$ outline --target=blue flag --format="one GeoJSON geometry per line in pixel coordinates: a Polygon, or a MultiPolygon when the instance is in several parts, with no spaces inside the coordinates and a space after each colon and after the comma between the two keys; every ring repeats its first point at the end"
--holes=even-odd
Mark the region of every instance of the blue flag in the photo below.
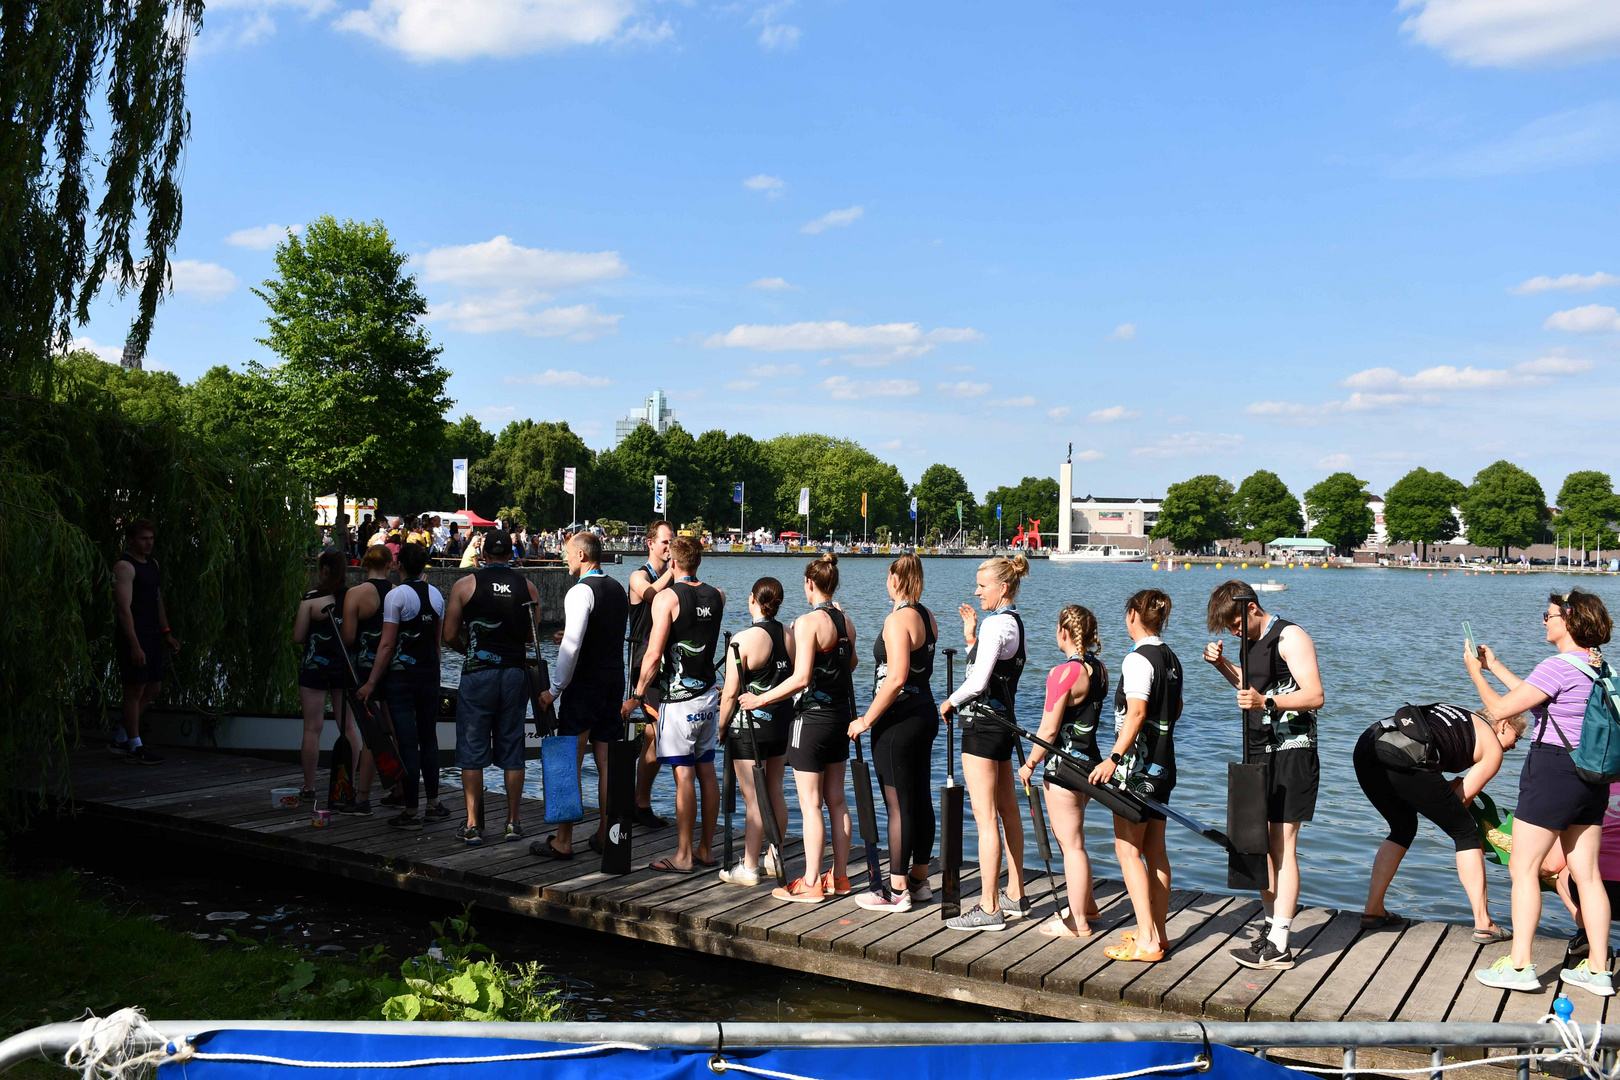
{"type": "Polygon", "coordinates": [[[996,517],[998,521],[1002,520],[1002,504],[997,504],[996,511],[996,517]]]}
{"type": "Polygon", "coordinates": [[[916,497],[912,497],[910,501],[910,516],[912,520],[917,520],[917,501],[916,497]]]}
{"type": "Polygon", "coordinates": [[[739,504],[743,503],[744,497],[744,485],[740,482],[735,482],[734,488],[733,502],[739,504]]]}

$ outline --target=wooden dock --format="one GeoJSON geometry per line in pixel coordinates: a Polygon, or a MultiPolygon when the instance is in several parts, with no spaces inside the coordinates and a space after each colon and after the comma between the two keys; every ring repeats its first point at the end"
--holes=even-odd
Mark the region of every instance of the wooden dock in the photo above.
{"type": "MultiPolygon", "coordinates": [[[[1469,926],[1415,922],[1403,930],[1361,931],[1358,912],[1306,907],[1294,920],[1295,968],[1283,972],[1240,969],[1226,954],[1259,927],[1259,898],[1193,891],[1172,892],[1168,958],[1152,966],[1111,962],[1102,953],[1133,920],[1119,883],[1098,882],[1099,932],[1084,940],[1044,938],[1036,930],[1050,908],[1045,874],[1035,873],[1027,884],[1038,915],[997,934],[954,931],[944,927],[936,902],[907,914],[878,915],[858,908],[853,896],[812,906],[777,902],[766,885],[751,889],[721,884],[712,871],[680,876],[640,869],[627,876],[605,876],[583,844],[572,862],[538,860],[526,843],[501,843],[498,830],[506,815],[505,796],[489,792],[485,815],[496,834],[479,847],[466,848],[456,837],[461,814],[413,833],[389,829],[381,812],[369,818],[338,818],[325,829],[311,827],[307,810],[270,810],[268,789],[299,784],[298,772],[285,764],[203,751],[174,750],[165,765],[143,769],[90,749],[73,757],[73,797],[86,814],[115,823],[119,835],[143,834],[168,847],[180,842],[228,857],[246,857],[712,955],[1043,1017],[1078,1020],[1216,1019],[1230,1021],[1533,1021],[1550,1011],[1565,945],[1563,939],[1537,938],[1534,956],[1544,987],[1538,994],[1511,994],[1479,985],[1469,974],[1505,947],[1476,945],[1469,926]]],[[[674,852],[674,829],[635,832],[637,867],[674,852]]],[[[1575,1020],[1604,1021],[1606,1001],[1574,990],[1575,1020]]],[[[521,813],[530,839],[547,836],[540,803],[526,799],[521,813]]],[[[978,895],[977,872],[971,864],[964,870],[964,897],[978,895]]],[[[790,867],[798,861],[798,841],[789,841],[790,867]]],[[[850,866],[858,893],[865,870],[850,866]]],[[[445,804],[456,807],[459,791],[445,794],[445,804]]],[[[577,836],[593,830],[594,810],[577,836]]]]}

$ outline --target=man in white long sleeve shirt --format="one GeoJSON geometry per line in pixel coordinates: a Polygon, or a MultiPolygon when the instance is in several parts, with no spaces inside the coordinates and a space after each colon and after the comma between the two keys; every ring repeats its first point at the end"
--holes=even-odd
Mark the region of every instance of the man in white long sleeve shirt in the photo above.
{"type": "MultiPolygon", "coordinates": [[[[561,647],[552,674],[552,689],[541,695],[542,705],[560,699],[558,712],[559,734],[578,736],[578,753],[581,763],[589,743],[594,754],[598,773],[598,808],[606,806],[607,743],[620,738],[624,727],[619,708],[624,696],[624,673],[619,651],[625,635],[629,604],[624,586],[601,571],[601,539],[588,531],[573,535],[564,548],[569,571],[580,579],[565,595],[565,629],[555,637],[561,647]]],[[[535,854],[551,858],[573,858],[573,825],[563,822],[555,835],[530,846],[535,854]]],[[[590,842],[591,850],[601,854],[607,819],[599,815],[598,831],[590,842]]]]}

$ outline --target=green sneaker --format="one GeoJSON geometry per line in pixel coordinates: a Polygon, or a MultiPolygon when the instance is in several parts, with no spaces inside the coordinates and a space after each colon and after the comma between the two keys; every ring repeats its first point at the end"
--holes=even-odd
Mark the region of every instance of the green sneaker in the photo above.
{"type": "Polygon", "coordinates": [[[1503,956],[1488,968],[1479,969],[1474,972],[1475,979],[1486,986],[1502,989],[1529,992],[1534,992],[1542,989],[1533,964],[1521,969],[1513,967],[1509,956],[1503,956]]]}
{"type": "Polygon", "coordinates": [[[1615,993],[1610,972],[1594,972],[1590,970],[1587,959],[1582,959],[1574,968],[1564,967],[1559,976],[1562,982],[1578,986],[1600,997],[1609,997],[1615,993]]]}

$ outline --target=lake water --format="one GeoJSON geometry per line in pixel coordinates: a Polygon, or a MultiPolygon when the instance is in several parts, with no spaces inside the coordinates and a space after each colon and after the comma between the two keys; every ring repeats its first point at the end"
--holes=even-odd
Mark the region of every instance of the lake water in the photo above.
{"type": "MultiPolygon", "coordinates": [[[[1112,684],[1130,644],[1123,623],[1123,602],[1139,588],[1159,587],[1172,597],[1173,611],[1163,636],[1187,669],[1185,712],[1177,727],[1178,782],[1173,805],[1217,827],[1224,827],[1226,762],[1240,759],[1240,722],[1232,688],[1200,658],[1207,641],[1203,613],[1211,588],[1230,577],[1285,583],[1288,591],[1261,595],[1266,609],[1300,623],[1316,641],[1327,702],[1320,715],[1322,778],[1316,817],[1301,833],[1302,903],[1361,910],[1370,861],[1387,828],[1356,784],[1350,758],[1355,741],[1367,726],[1408,702],[1452,701],[1474,708],[1479,704],[1462,663],[1462,620],[1521,678],[1549,653],[1540,617],[1549,592],[1579,587],[1599,594],[1613,611],[1620,603],[1620,578],[1554,574],[1501,574],[1360,569],[1210,568],[1157,572],[1147,564],[1083,565],[1036,562],[1020,593],[1019,608],[1027,627],[1029,660],[1019,697],[1018,717],[1030,729],[1038,723],[1046,670],[1062,659],[1053,639],[1057,613],[1067,603],[1082,603],[1096,612],[1112,684]]],[[[1413,916],[1450,921],[1470,920],[1449,841],[1426,820],[1389,893],[1389,909],[1413,916]]],[[[747,627],[746,593],[758,576],[776,576],[787,588],[782,620],[802,614],[802,557],[720,557],[707,559],[699,576],[727,593],[726,630],[747,627]]],[[[890,608],[886,593],[886,560],[849,559],[842,562],[838,596],[857,629],[862,663],[854,683],[863,705],[871,693],[871,647],[890,608]]],[[[940,623],[940,648],[958,647],[957,680],[963,678],[965,649],[956,607],[973,599],[975,560],[937,559],[927,561],[924,600],[940,623]]],[[[1168,835],[1175,887],[1225,890],[1226,862],[1223,852],[1172,823],[1168,835]]],[[[1110,816],[1093,808],[1087,819],[1088,847],[1098,876],[1117,877],[1110,816]]],[[[1488,790],[1504,809],[1514,804],[1524,749],[1513,751],[1488,790]]],[[[1504,921],[1508,913],[1508,871],[1488,864],[1493,915],[1504,921]]],[[[673,790],[668,770],[661,770],[654,804],[661,814],[673,815],[673,790]]],[[[1560,903],[1549,895],[1542,920],[1547,928],[1572,926],[1560,903]]],[[[944,733],[935,746],[936,787],[944,778],[944,733]]],[[[1040,868],[1026,813],[1027,866],[1040,868]]],[[[974,858],[973,820],[967,814],[965,857],[974,858]]],[[[945,664],[942,653],[936,668],[936,696],[943,697],[945,664]]],[[[624,581],[637,566],[628,560],[608,572],[624,581]]],[[[537,761],[528,789],[540,791],[537,761]]],[[[798,814],[789,777],[789,807],[798,814]]]]}

